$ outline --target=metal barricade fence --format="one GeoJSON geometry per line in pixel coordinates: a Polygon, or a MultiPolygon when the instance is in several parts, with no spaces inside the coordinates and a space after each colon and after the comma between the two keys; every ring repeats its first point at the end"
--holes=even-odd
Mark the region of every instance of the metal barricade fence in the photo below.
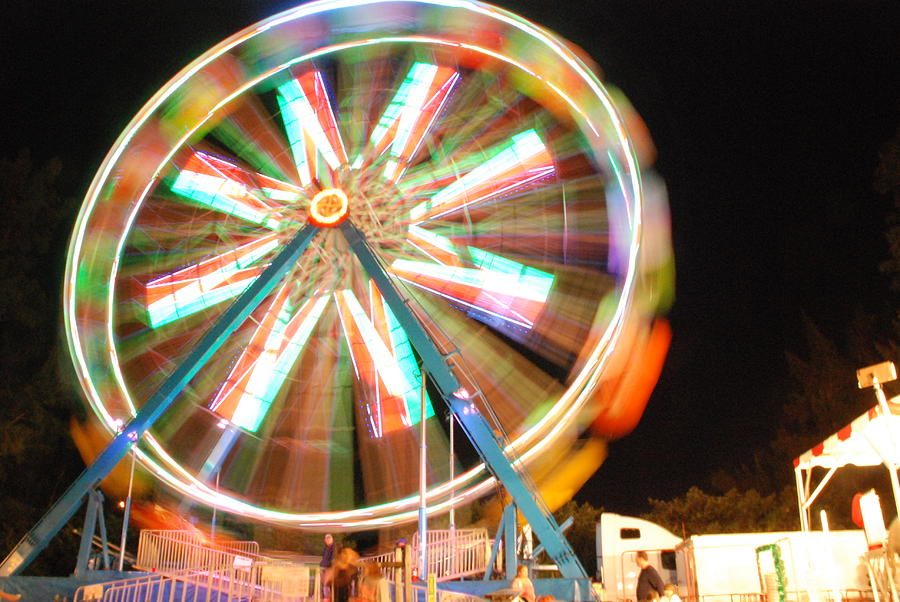
{"type": "Polygon", "coordinates": [[[318,566],[299,565],[286,562],[275,561],[270,563],[258,562],[249,567],[217,566],[160,573],[129,579],[82,586],[76,592],[74,602],[100,601],[105,602],[154,602],[158,601],[201,602],[250,602],[321,602],[321,576],[318,566]]]}
{"type": "Polygon", "coordinates": [[[256,559],[261,559],[258,553],[258,544],[243,542],[243,546],[223,547],[204,541],[200,535],[189,531],[155,531],[145,530],[140,533],[137,557],[134,566],[137,570],[158,571],[173,571],[203,568],[211,566],[248,566],[256,559]]]}
{"type": "Polygon", "coordinates": [[[192,531],[146,530],[141,532],[135,568],[154,572],[156,574],[132,579],[115,581],[79,588],[75,600],[108,600],[112,602],[129,602],[141,600],[177,600],[181,602],[192,602],[201,600],[221,602],[255,601],[264,602],[321,602],[322,576],[317,564],[295,562],[261,556],[257,542],[207,542],[201,534],[192,531]]]}
{"type": "MultiPolygon", "coordinates": [[[[437,575],[438,582],[484,573],[490,554],[491,541],[488,537],[486,529],[457,529],[453,530],[431,530],[427,531],[428,573],[437,575]]],[[[412,553],[417,556],[419,547],[419,538],[417,533],[413,536],[412,553]]]]}

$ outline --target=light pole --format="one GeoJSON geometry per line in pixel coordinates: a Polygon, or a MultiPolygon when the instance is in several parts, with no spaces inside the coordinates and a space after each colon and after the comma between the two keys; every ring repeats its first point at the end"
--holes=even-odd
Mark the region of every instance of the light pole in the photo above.
{"type": "Polygon", "coordinates": [[[124,559],[126,546],[128,525],[129,520],[132,497],[136,453],[135,446],[137,445],[136,440],[132,445],[130,471],[128,488],[123,517],[122,530],[120,542],[120,551],[118,563],[118,571],[123,571],[124,565],[124,559]]]}
{"type": "Polygon", "coordinates": [[[427,453],[426,430],[426,373],[423,366],[421,373],[422,378],[421,385],[420,412],[420,458],[419,475],[420,495],[418,520],[419,518],[419,544],[420,580],[425,580],[427,575],[427,512],[426,499],[427,453]]]}
{"type": "Polygon", "coordinates": [[[895,454],[883,458],[884,463],[888,466],[895,506],[900,516],[900,485],[897,474],[898,465],[894,458],[898,454],[897,439],[893,431],[890,418],[892,414],[885,394],[882,387],[883,383],[890,382],[897,379],[896,367],[892,361],[881,362],[881,363],[865,367],[857,370],[858,388],[873,387],[885,422],[885,427],[890,448],[895,454]]]}

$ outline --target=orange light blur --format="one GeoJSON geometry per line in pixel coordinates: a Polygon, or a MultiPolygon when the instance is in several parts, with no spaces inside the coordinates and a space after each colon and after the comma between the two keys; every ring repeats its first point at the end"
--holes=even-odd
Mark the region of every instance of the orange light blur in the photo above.
{"type": "Polygon", "coordinates": [[[309,217],[309,221],[313,224],[320,227],[332,227],[341,223],[347,217],[349,208],[349,200],[346,194],[342,190],[334,188],[327,188],[317,193],[310,202],[309,217]]]}

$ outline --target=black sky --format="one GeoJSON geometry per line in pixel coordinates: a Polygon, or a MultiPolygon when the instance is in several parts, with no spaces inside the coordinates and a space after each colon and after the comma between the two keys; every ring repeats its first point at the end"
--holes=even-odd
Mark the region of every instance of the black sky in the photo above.
{"type": "MultiPolygon", "coordinates": [[[[702,481],[712,470],[728,467],[773,436],[775,416],[788,391],[784,350],[801,348],[799,318],[805,311],[830,334],[839,336],[857,307],[878,313],[890,308],[886,282],[876,265],[888,256],[883,234],[889,202],[876,196],[871,184],[880,146],[893,136],[900,122],[900,4],[896,0],[725,2],[718,1],[582,0],[563,2],[511,0],[503,5],[555,31],[583,48],[601,65],[606,79],[623,90],[647,122],[659,151],[658,167],[669,187],[677,268],[677,302],[670,315],[675,335],[668,363],[642,423],[633,434],[612,446],[610,458],[579,497],[627,514],[643,510],[647,497],[671,497],[702,481]]],[[[234,31],[295,4],[283,1],[157,2],[43,1],[5,2],[0,25],[0,152],[8,157],[28,146],[36,159],[62,158],[68,194],[81,196],[114,139],[145,101],[185,64],[234,31]]]]}

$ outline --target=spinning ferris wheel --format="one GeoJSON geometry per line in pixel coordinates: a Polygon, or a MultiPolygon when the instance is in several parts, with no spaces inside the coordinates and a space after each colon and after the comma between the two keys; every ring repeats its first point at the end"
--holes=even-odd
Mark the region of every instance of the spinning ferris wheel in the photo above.
{"type": "Polygon", "coordinates": [[[584,423],[599,383],[630,322],[646,317],[636,300],[641,282],[643,198],[635,149],[612,96],[563,40],[509,12],[477,2],[423,0],[379,2],[325,0],[300,6],[241,31],[195,60],[156,94],[120,135],[90,187],[70,246],[64,312],[72,355],[89,404],[112,436],[125,424],[142,465],[186,497],[251,518],[307,527],[377,527],[415,518],[418,466],[415,459],[422,417],[428,434],[429,506],[438,508],[475,498],[491,489],[499,457],[519,471],[584,423]],[[449,466],[447,401],[488,464],[449,466]],[[478,436],[493,437],[501,456],[488,457],[478,436]],[[463,415],[486,416],[483,435],[463,415]]]}

